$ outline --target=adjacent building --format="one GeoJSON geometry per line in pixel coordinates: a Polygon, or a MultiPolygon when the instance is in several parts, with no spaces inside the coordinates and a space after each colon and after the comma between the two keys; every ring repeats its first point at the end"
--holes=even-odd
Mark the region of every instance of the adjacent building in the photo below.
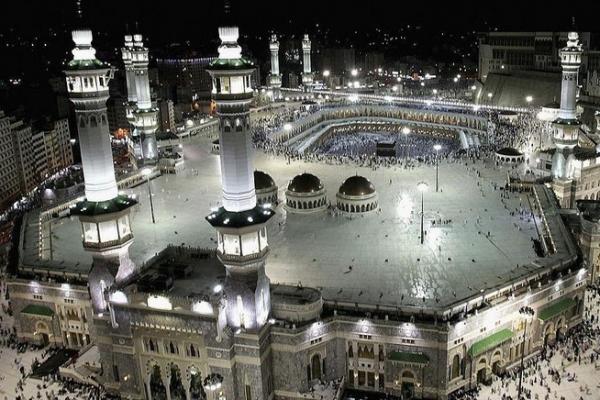
{"type": "Polygon", "coordinates": [[[7,116],[0,110],[0,184],[1,188],[0,203],[3,208],[22,196],[27,194],[37,187],[41,182],[53,174],[73,164],[73,155],[69,127],[67,118],[54,121],[45,121],[39,124],[35,123],[31,124],[17,118],[7,116]]]}

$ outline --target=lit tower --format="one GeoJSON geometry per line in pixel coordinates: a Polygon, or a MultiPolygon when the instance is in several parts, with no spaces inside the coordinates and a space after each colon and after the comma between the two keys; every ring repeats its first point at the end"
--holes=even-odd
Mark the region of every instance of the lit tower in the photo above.
{"type": "Polygon", "coordinates": [[[135,128],[134,135],[141,143],[141,154],[145,164],[156,164],[158,159],[158,153],[155,133],[158,126],[158,109],[152,106],[148,73],[149,52],[148,48],[144,47],[142,35],[136,33],[133,37],[133,46],[131,49],[131,60],[133,67],[135,84],[134,82],[136,97],[136,107],[133,113],[133,124],[135,128]]]}
{"type": "Polygon", "coordinates": [[[250,331],[256,331],[265,324],[270,311],[269,280],[265,273],[265,260],[268,253],[267,236],[265,223],[272,217],[274,211],[257,205],[254,186],[253,149],[251,140],[249,106],[254,95],[250,79],[255,68],[253,64],[242,56],[237,40],[239,35],[237,27],[223,27],[218,29],[221,45],[218,50],[220,56],[210,64],[208,71],[213,79],[213,99],[216,104],[220,127],[219,135],[223,206],[206,217],[208,222],[217,229],[218,243],[217,255],[228,271],[224,291],[226,305],[225,309],[228,325],[235,330],[241,328],[250,331]]]}
{"type": "Polygon", "coordinates": [[[281,75],[279,69],[279,59],[278,55],[279,49],[279,42],[277,39],[277,35],[273,34],[270,40],[269,46],[271,54],[271,72],[269,78],[269,85],[274,91],[274,97],[279,97],[279,90],[281,87],[281,75]]]}
{"type": "Polygon", "coordinates": [[[127,104],[126,108],[127,118],[130,123],[133,123],[133,111],[135,107],[136,99],[135,82],[131,51],[133,47],[133,37],[130,35],[124,35],[124,46],[121,50],[125,73],[127,94],[127,104]]]}
{"type": "Polygon", "coordinates": [[[93,261],[89,277],[89,283],[93,306],[97,313],[107,309],[103,294],[104,290],[112,285],[115,280],[120,281],[128,278],[136,268],[129,257],[128,250],[133,241],[129,218],[130,207],[136,203],[135,199],[119,194],[115,178],[113,160],[107,116],[106,102],[109,97],[108,81],[113,77],[111,66],[96,59],[95,50],[92,46],[92,33],[88,30],[74,30],[71,35],[76,47],[72,50],[73,58],[68,64],[65,71],[67,87],[70,99],[74,105],[85,183],[85,198],[72,207],[71,214],[78,215],[82,226],[82,240],[84,249],[91,254],[93,261]]]}
{"type": "Polygon", "coordinates": [[[559,116],[553,123],[554,133],[553,138],[556,148],[552,161],[552,173],[554,180],[554,189],[562,207],[571,207],[572,201],[572,188],[573,170],[572,165],[575,160],[573,149],[577,146],[580,123],[576,114],[576,102],[578,75],[578,71],[581,64],[582,47],[579,43],[577,32],[569,32],[567,45],[559,51],[562,69],[561,99],[560,104],[559,116]]]}
{"type": "Polygon", "coordinates": [[[311,42],[308,34],[305,34],[302,41],[303,59],[303,66],[302,83],[306,89],[310,89],[313,83],[313,76],[311,66],[311,42]]]}

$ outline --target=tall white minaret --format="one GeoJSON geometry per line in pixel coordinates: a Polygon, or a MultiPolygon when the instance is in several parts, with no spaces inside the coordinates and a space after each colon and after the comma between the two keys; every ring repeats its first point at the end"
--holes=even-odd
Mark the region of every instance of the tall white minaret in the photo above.
{"type": "Polygon", "coordinates": [[[313,83],[313,77],[311,63],[311,42],[308,34],[305,34],[302,41],[303,59],[303,67],[302,82],[306,89],[310,89],[313,83]]]}
{"type": "Polygon", "coordinates": [[[141,154],[144,164],[149,165],[153,165],[157,163],[158,159],[158,152],[155,133],[158,126],[158,109],[152,105],[148,73],[149,53],[148,49],[144,46],[142,34],[135,34],[133,37],[133,45],[131,49],[131,60],[133,68],[134,83],[134,87],[136,98],[136,107],[133,113],[134,137],[134,141],[141,143],[141,154]]]}
{"type": "Polygon", "coordinates": [[[576,114],[576,101],[578,77],[578,73],[581,62],[581,57],[583,50],[578,40],[578,34],[575,32],[569,32],[567,45],[559,51],[562,69],[561,98],[560,105],[559,116],[553,123],[554,131],[554,135],[553,139],[556,146],[556,151],[553,157],[553,162],[552,171],[554,178],[563,179],[572,179],[568,159],[572,154],[572,149],[577,145],[579,128],[580,123],[576,114]]]}
{"type": "Polygon", "coordinates": [[[271,72],[269,78],[269,85],[273,90],[278,92],[281,87],[281,76],[279,68],[279,55],[278,57],[279,49],[279,42],[276,35],[272,33],[270,40],[269,46],[271,54],[271,72]]]}
{"type": "Polygon", "coordinates": [[[128,120],[129,118],[129,113],[133,111],[133,108],[137,100],[135,86],[134,70],[133,68],[132,57],[133,39],[132,35],[124,35],[124,46],[121,50],[125,73],[128,106],[128,120]]]}
{"type": "Polygon", "coordinates": [[[113,72],[111,66],[95,58],[95,50],[92,46],[92,33],[88,30],[74,30],[72,36],[75,46],[72,52],[74,58],[68,64],[65,71],[67,87],[70,99],[74,105],[85,183],[85,199],[72,207],[71,214],[78,215],[82,226],[82,240],[84,249],[92,255],[93,265],[89,275],[89,282],[94,310],[100,313],[107,308],[103,293],[115,281],[127,279],[134,271],[135,267],[128,254],[128,249],[133,241],[129,218],[130,207],[136,203],[135,199],[119,194],[115,177],[113,160],[107,116],[106,102],[110,96],[108,84],[113,72]]]}
{"type": "Polygon", "coordinates": [[[240,329],[256,332],[266,323],[270,312],[270,282],[265,273],[265,260],[269,251],[267,239],[266,222],[274,215],[273,210],[257,206],[254,186],[253,149],[251,138],[249,106],[253,98],[251,78],[255,68],[253,64],[242,56],[240,47],[237,42],[239,34],[237,26],[219,27],[219,35],[221,42],[218,59],[212,62],[208,69],[213,81],[212,97],[215,102],[220,125],[220,133],[219,137],[223,207],[207,216],[207,220],[217,231],[217,255],[226,268],[227,272],[224,290],[224,306],[221,311],[226,315],[227,325],[235,330],[240,329]]]}

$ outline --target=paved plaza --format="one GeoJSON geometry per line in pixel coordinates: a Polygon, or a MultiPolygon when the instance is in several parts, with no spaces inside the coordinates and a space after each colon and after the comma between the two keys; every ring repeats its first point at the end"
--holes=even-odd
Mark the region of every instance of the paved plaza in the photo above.
{"type": "MultiPolygon", "coordinates": [[[[272,282],[321,288],[326,299],[374,304],[397,305],[444,305],[465,298],[527,272],[528,264],[535,259],[531,239],[537,236],[533,222],[513,212],[529,205],[525,195],[514,194],[503,200],[493,185],[504,186],[506,169],[488,168],[481,162],[466,167],[464,162],[440,161],[440,192],[435,194],[435,168],[429,165],[408,170],[402,168],[378,169],[297,161],[288,163],[283,159],[256,151],[256,167],[270,174],[279,187],[279,198],[283,200],[286,183],[297,174],[308,172],[319,176],[327,189],[328,201],[335,204],[335,193],[345,178],[355,174],[363,175],[373,182],[379,195],[381,211],[364,217],[350,218],[328,212],[310,215],[291,215],[279,206],[269,228],[271,251],[267,264],[267,272],[272,282]],[[416,184],[425,180],[430,188],[425,194],[425,243],[420,245],[420,195],[416,184]],[[452,220],[446,224],[439,224],[440,220],[452,220]]],[[[157,223],[152,225],[146,183],[128,191],[137,195],[140,203],[132,213],[132,225],[135,239],[129,252],[136,263],[143,263],[168,244],[181,244],[204,248],[215,248],[215,232],[203,218],[220,202],[219,156],[210,153],[211,140],[207,138],[191,138],[183,143],[187,169],[179,175],[164,175],[151,182],[157,223]]],[[[53,227],[54,259],[85,263],[91,262],[80,243],[81,232],[79,222],[74,218],[57,221],[53,227]]]]}

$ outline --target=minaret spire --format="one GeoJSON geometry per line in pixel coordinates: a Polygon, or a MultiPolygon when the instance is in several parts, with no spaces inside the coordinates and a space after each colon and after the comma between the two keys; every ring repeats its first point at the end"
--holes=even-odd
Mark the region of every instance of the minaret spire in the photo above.
{"type": "Polygon", "coordinates": [[[270,40],[269,44],[269,48],[271,53],[271,72],[269,76],[269,80],[268,84],[273,90],[274,94],[274,98],[279,98],[279,91],[281,87],[281,76],[279,68],[279,59],[278,55],[279,49],[279,42],[276,34],[272,34],[270,40]]]}
{"type": "Polygon", "coordinates": [[[96,312],[104,311],[107,305],[103,293],[113,282],[126,279],[135,271],[135,266],[128,256],[128,249],[133,240],[129,219],[130,207],[136,203],[135,199],[119,194],[115,177],[107,114],[106,102],[110,96],[108,84],[113,75],[111,66],[97,59],[92,44],[92,31],[83,29],[72,31],[72,36],[75,46],[72,52],[73,58],[68,64],[65,71],[67,87],[70,99],[74,105],[85,183],[85,199],[71,208],[71,213],[79,216],[82,228],[82,240],[84,249],[92,255],[93,263],[89,276],[89,283],[93,306],[96,312]]]}
{"type": "Polygon", "coordinates": [[[573,179],[573,170],[571,166],[575,159],[573,149],[577,146],[580,124],[576,111],[576,104],[578,73],[581,63],[583,49],[579,41],[578,32],[568,32],[568,38],[566,46],[559,51],[562,69],[561,94],[559,116],[553,123],[554,132],[553,139],[556,149],[552,159],[552,173],[554,180],[554,190],[562,206],[568,208],[572,207],[573,179]]]}
{"type": "Polygon", "coordinates": [[[306,90],[310,90],[312,86],[313,82],[313,78],[311,62],[311,42],[308,34],[305,34],[302,41],[303,59],[303,67],[302,82],[306,90]]]}

